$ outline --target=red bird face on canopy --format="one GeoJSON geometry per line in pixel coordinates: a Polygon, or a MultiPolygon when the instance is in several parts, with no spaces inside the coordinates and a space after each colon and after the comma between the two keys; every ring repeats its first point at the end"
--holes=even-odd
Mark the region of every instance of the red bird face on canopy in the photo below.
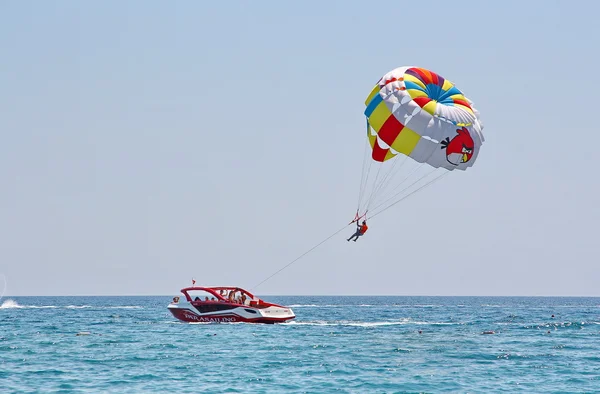
{"type": "Polygon", "coordinates": [[[448,162],[456,166],[460,164],[468,162],[473,157],[474,144],[473,140],[465,126],[460,129],[457,129],[457,135],[452,140],[448,137],[441,142],[441,149],[446,149],[446,158],[448,162]]]}

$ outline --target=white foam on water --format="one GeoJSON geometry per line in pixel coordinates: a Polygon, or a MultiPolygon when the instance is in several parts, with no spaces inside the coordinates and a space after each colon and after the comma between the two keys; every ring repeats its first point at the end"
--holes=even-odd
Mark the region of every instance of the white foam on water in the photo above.
{"type": "Polygon", "coordinates": [[[398,321],[371,322],[349,321],[344,321],[340,322],[332,321],[293,321],[282,323],[283,325],[328,326],[337,326],[360,327],[381,327],[385,326],[408,325],[458,325],[462,323],[448,322],[434,322],[414,321],[410,319],[402,319],[398,321]]]}
{"type": "Polygon", "coordinates": [[[19,305],[16,301],[9,299],[7,299],[1,306],[0,304],[0,309],[6,309],[23,308],[23,306],[19,305]]]}
{"type": "Polygon", "coordinates": [[[0,305],[0,309],[53,309],[57,308],[72,309],[143,309],[143,306],[128,305],[120,306],[104,306],[82,305],[68,305],[64,306],[48,305],[20,305],[15,301],[11,299],[7,299],[0,305]]]}
{"type": "Polygon", "coordinates": [[[311,304],[292,304],[294,305],[289,305],[289,308],[293,308],[310,307],[319,307],[319,305],[311,304]]]}
{"type": "Polygon", "coordinates": [[[290,308],[300,308],[304,307],[321,308],[331,308],[354,307],[407,307],[424,308],[443,307],[443,305],[423,304],[379,304],[375,305],[371,304],[324,304],[320,305],[314,304],[294,304],[287,306],[290,308]]]}
{"type": "Polygon", "coordinates": [[[11,299],[7,299],[0,307],[0,309],[50,309],[59,308],[56,306],[47,306],[27,305],[21,305],[19,304],[15,301],[11,299]]]}
{"type": "Polygon", "coordinates": [[[108,306],[104,307],[99,307],[99,309],[142,309],[145,307],[141,306],[108,306]]]}

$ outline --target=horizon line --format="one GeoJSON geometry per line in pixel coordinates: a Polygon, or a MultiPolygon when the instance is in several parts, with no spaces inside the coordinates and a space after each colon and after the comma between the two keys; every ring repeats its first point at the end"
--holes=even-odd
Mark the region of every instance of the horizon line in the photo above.
{"type": "MultiPolygon", "coordinates": [[[[427,295],[419,294],[421,295],[366,294],[261,294],[253,293],[260,297],[471,297],[506,298],[513,297],[534,298],[538,297],[543,298],[548,298],[552,297],[559,298],[600,298],[600,295],[427,295]]],[[[18,297],[172,297],[174,294],[83,294],[61,295],[50,295],[5,295],[1,298],[18,297]]]]}

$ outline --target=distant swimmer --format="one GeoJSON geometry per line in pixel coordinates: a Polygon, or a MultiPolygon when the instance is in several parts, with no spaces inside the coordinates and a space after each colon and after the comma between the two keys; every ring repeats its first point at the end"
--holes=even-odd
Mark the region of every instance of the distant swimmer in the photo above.
{"type": "Polygon", "coordinates": [[[368,229],[368,227],[366,223],[366,220],[363,220],[362,224],[360,226],[357,221],[357,229],[355,233],[348,239],[346,240],[349,241],[353,239],[351,238],[355,238],[353,240],[355,243],[359,237],[365,234],[368,229]]]}

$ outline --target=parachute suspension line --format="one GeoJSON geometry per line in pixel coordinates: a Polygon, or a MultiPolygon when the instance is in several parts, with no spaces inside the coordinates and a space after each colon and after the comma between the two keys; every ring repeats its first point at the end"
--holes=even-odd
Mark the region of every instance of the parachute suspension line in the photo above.
{"type": "Polygon", "coordinates": [[[369,163],[367,167],[366,175],[364,184],[362,185],[358,208],[357,211],[360,211],[362,204],[363,200],[364,200],[369,179],[371,172],[372,161],[369,161],[369,163]]]}
{"type": "MultiPolygon", "coordinates": [[[[368,212],[373,203],[373,202],[377,200],[379,196],[379,192],[385,183],[385,181],[389,173],[389,171],[380,181],[375,183],[373,186],[373,190],[370,198],[365,209],[367,213],[368,212]]],[[[394,164],[396,164],[396,160],[394,164]]],[[[382,165],[380,168],[381,169],[382,165]]]]}
{"type": "Polygon", "coordinates": [[[437,170],[437,168],[433,168],[433,169],[424,175],[418,178],[410,184],[399,191],[376,206],[374,209],[375,211],[378,207],[379,208],[399,196],[406,191],[419,182],[433,173],[437,170]]]}
{"type": "MultiPolygon", "coordinates": [[[[359,194],[357,208],[357,214],[360,209],[360,207],[366,186],[365,181],[365,175],[366,159],[368,152],[369,142],[368,137],[365,141],[365,145],[363,157],[363,160],[361,176],[361,181],[359,190],[359,194]]],[[[367,134],[369,133],[369,129],[370,127],[368,119],[367,120],[367,134]]],[[[369,160],[369,172],[371,163],[369,160]]]]}
{"type": "Polygon", "coordinates": [[[383,195],[385,191],[390,185],[392,179],[396,177],[400,170],[407,161],[408,156],[404,156],[404,160],[394,160],[394,163],[390,169],[384,177],[377,188],[374,192],[374,200],[371,202],[374,203],[382,195],[383,195]],[[395,172],[394,170],[399,162],[401,162],[395,172]]]}
{"type": "Polygon", "coordinates": [[[447,171],[442,173],[423,185],[409,193],[385,208],[379,211],[372,215],[371,214],[371,218],[375,217],[376,216],[404,200],[410,196],[427,187],[441,179],[450,173],[452,171],[447,171]]]}
{"type": "MultiPolygon", "coordinates": [[[[377,202],[375,209],[396,196],[400,194],[410,187],[412,186],[412,184],[407,187],[400,188],[406,181],[410,179],[412,175],[416,173],[423,165],[425,163],[421,163],[411,170],[389,193],[395,193],[391,197],[387,198],[382,192],[379,197],[385,201],[379,203],[380,200],[376,199],[373,203],[377,202]]],[[[423,176],[415,181],[418,182],[423,176]]],[[[427,176],[428,174],[424,175],[427,176]]]]}
{"type": "Polygon", "coordinates": [[[317,248],[321,245],[341,232],[347,228],[348,224],[338,230],[302,254],[284,266],[250,289],[253,290],[268,280],[296,262],[309,253],[317,248]]]}
{"type": "Polygon", "coordinates": [[[382,166],[381,164],[378,168],[374,183],[373,184],[373,188],[367,201],[365,211],[368,211],[375,193],[376,187],[378,185],[377,181],[378,181],[382,166]]]}
{"type": "MultiPolygon", "coordinates": [[[[423,167],[424,163],[421,163],[418,165],[409,172],[400,183],[393,188],[391,192],[396,192],[400,187],[402,185],[414,174],[420,169],[423,167]]],[[[400,190],[400,192],[401,192],[407,189],[405,188],[400,190]]]]}

